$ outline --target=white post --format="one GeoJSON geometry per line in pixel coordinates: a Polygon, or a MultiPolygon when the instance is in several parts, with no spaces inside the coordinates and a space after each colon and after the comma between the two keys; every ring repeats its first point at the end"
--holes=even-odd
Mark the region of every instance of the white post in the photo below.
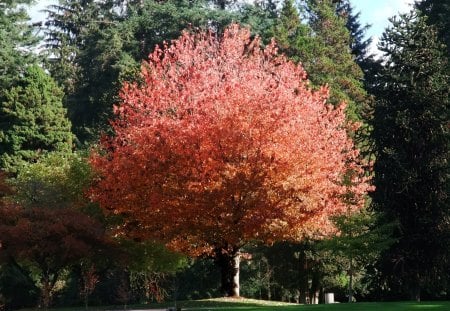
{"type": "Polygon", "coordinates": [[[325,293],[325,304],[333,304],[334,302],[334,293],[325,293]]]}

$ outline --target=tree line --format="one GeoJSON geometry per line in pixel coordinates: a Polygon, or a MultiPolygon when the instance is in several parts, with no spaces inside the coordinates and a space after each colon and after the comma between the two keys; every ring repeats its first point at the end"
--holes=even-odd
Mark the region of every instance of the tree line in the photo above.
{"type": "MultiPolygon", "coordinates": [[[[448,16],[450,7],[446,0],[425,0],[416,2],[409,13],[393,17],[379,44],[382,59],[370,54],[364,34],[369,25],[362,25],[349,0],[257,1],[249,4],[232,1],[177,0],[159,1],[82,1],[62,0],[46,9],[46,19],[31,26],[25,8],[29,0],[0,1],[0,165],[2,172],[0,188],[0,308],[14,308],[37,305],[122,304],[168,299],[190,299],[236,294],[232,260],[239,253],[242,296],[308,303],[322,301],[325,292],[334,291],[340,300],[448,299],[450,234],[448,174],[449,40],[448,16]],[[172,66],[171,60],[161,61],[172,41],[183,35],[206,32],[219,41],[237,23],[248,31],[242,55],[257,55],[260,48],[270,54],[275,39],[277,51],[287,58],[273,67],[258,67],[233,56],[237,47],[221,50],[232,66],[246,68],[247,75],[218,66],[216,71],[235,78],[218,82],[222,90],[203,89],[212,79],[205,76],[215,65],[199,58],[197,65],[206,67],[191,79],[178,72],[165,71],[155,80],[158,66],[172,66]],[[286,201],[274,201],[271,191],[292,201],[291,193],[303,192],[295,198],[301,202],[339,194],[341,203],[360,208],[326,214],[330,223],[301,220],[291,213],[287,219],[275,213],[286,201]],[[347,103],[343,112],[313,114],[351,125],[329,135],[333,140],[321,143],[326,127],[338,128],[335,122],[316,124],[307,115],[318,111],[289,107],[287,90],[292,87],[297,98],[311,98],[312,104],[325,100],[338,112],[343,102],[347,103]],[[300,177],[308,174],[301,161],[307,159],[322,172],[343,162],[341,189],[352,189],[345,193],[322,181],[310,184],[300,177]],[[189,123],[195,109],[187,104],[193,93],[200,102],[222,101],[224,107],[206,106],[198,111],[205,119],[189,123]],[[271,68],[272,76],[283,77],[287,71],[298,85],[281,88],[278,81],[251,79],[263,76],[271,68]],[[154,102],[176,95],[187,102],[160,104],[154,112],[135,103],[154,102]],[[317,151],[300,153],[293,137],[302,130],[309,134],[301,138],[317,151]],[[361,186],[372,180],[373,188],[362,202],[354,182],[358,171],[361,186]],[[143,215],[146,202],[165,202],[164,210],[143,215]],[[211,175],[218,166],[236,169],[236,177],[211,175]],[[201,210],[202,215],[212,214],[209,226],[192,224],[201,210]],[[217,148],[207,142],[223,140],[223,158],[210,157],[217,148]],[[336,227],[340,234],[319,238],[313,233],[336,227]],[[150,129],[159,135],[153,150],[144,132],[150,129]],[[286,221],[284,229],[268,228],[266,224],[273,219],[286,221]],[[179,219],[170,211],[192,204],[196,210],[184,210],[179,219]],[[243,102],[253,95],[258,101],[249,101],[245,110],[227,103],[243,102]],[[344,155],[346,147],[361,150],[358,159],[344,155]],[[209,209],[232,197],[231,209],[209,209]],[[282,113],[270,124],[280,98],[284,101],[282,113]],[[236,220],[234,208],[254,216],[236,220]],[[198,125],[194,143],[185,130],[198,125]],[[254,138],[253,123],[268,141],[254,138]],[[146,149],[141,162],[129,157],[146,149]],[[253,211],[258,204],[268,207],[262,215],[253,211]],[[234,158],[233,152],[245,149],[245,158],[234,158]],[[299,129],[284,127],[297,121],[304,125],[299,129]],[[155,115],[152,125],[142,115],[155,115]],[[221,193],[217,182],[229,183],[221,193]],[[281,177],[291,176],[288,189],[281,177]],[[240,136],[224,128],[239,128],[240,136]],[[130,149],[131,142],[147,148],[130,149]],[[209,163],[202,158],[188,155],[204,154],[209,163]],[[171,76],[175,84],[163,82],[171,76]],[[296,223],[304,224],[298,234],[296,223]],[[189,149],[180,143],[190,141],[189,149]],[[129,133],[132,126],[141,130],[129,133]]],[[[189,39],[177,43],[188,45],[189,39]]]]}

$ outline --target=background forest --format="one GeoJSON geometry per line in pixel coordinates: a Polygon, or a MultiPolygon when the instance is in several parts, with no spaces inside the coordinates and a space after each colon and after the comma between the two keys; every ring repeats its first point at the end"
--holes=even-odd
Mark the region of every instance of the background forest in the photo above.
{"type": "MultiPolygon", "coordinates": [[[[449,111],[450,2],[446,0],[418,0],[408,13],[393,17],[378,46],[384,56],[377,58],[368,52],[370,41],[363,38],[368,26],[360,24],[359,15],[348,0],[261,0],[250,3],[231,0],[81,0],[62,0],[46,9],[46,20],[32,25],[25,10],[30,0],[0,0],[0,227],[0,310],[36,306],[108,305],[216,297],[225,294],[221,285],[220,257],[190,256],[170,250],[161,242],[116,234],[115,229],[124,221],[121,217],[109,214],[89,199],[90,188],[98,178],[90,163],[90,153],[103,143],[102,135],[114,136],[114,106],[121,104],[120,90],[125,83],[142,83],[141,65],[156,47],[179,37],[184,29],[191,33],[206,30],[219,37],[233,21],[245,27],[267,47],[274,38],[280,51],[295,63],[302,63],[313,91],[328,84],[330,104],[348,103],[344,114],[347,120],[361,124],[358,130],[347,132],[368,163],[365,174],[371,177],[374,186],[363,208],[331,219],[341,234],[325,239],[309,237],[299,241],[249,242],[241,249],[240,294],[245,297],[313,304],[323,302],[325,292],[334,292],[338,301],[450,299],[449,111]]],[[[171,218],[162,220],[170,227],[171,218]]]]}

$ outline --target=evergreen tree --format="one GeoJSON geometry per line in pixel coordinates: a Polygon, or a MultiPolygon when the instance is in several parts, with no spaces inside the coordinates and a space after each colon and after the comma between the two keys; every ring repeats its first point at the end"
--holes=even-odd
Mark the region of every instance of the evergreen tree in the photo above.
{"type": "Polygon", "coordinates": [[[50,5],[45,11],[48,15],[45,24],[45,39],[46,53],[48,57],[48,67],[53,77],[63,88],[66,94],[73,92],[78,81],[80,72],[78,63],[76,60],[81,50],[86,47],[85,37],[91,32],[104,29],[110,26],[113,14],[111,1],[100,2],[92,0],[60,0],[58,4],[50,5]]]}
{"type": "Polygon", "coordinates": [[[243,3],[239,9],[239,13],[238,20],[241,24],[249,26],[251,31],[256,34],[260,36],[264,44],[269,44],[273,37],[273,28],[276,23],[277,19],[278,11],[276,2],[272,0],[264,0],[262,1],[256,1],[253,3],[243,3]]]}
{"type": "Polygon", "coordinates": [[[311,53],[312,59],[305,60],[303,62],[313,84],[317,86],[320,85],[328,84],[330,88],[331,100],[334,104],[338,104],[343,101],[347,102],[347,115],[350,120],[361,120],[368,98],[363,86],[363,72],[356,62],[349,47],[351,40],[350,34],[346,27],[346,19],[336,13],[336,6],[335,1],[329,0],[308,0],[308,7],[310,23],[314,36],[314,41],[311,53]]]}
{"type": "Polygon", "coordinates": [[[337,14],[343,17],[346,21],[346,27],[350,33],[350,48],[355,58],[355,60],[364,71],[367,58],[371,55],[368,55],[369,51],[369,47],[372,41],[372,38],[365,39],[366,32],[371,26],[367,24],[363,26],[360,21],[360,12],[355,13],[354,8],[350,2],[350,0],[343,0],[337,4],[337,14]]]}
{"type": "Polygon", "coordinates": [[[423,13],[428,16],[428,23],[437,27],[439,36],[442,41],[446,44],[447,48],[447,57],[450,57],[450,1],[446,0],[423,0],[415,4],[423,13]]]}
{"type": "Polygon", "coordinates": [[[13,86],[25,71],[26,66],[33,62],[35,57],[31,50],[37,42],[37,38],[33,35],[31,25],[27,24],[29,18],[26,13],[24,5],[30,4],[32,0],[12,0],[8,1],[0,0],[0,102],[4,96],[4,92],[13,86]]]}
{"type": "Polygon", "coordinates": [[[393,291],[409,294],[411,298],[420,299],[422,289],[437,290],[446,286],[441,282],[448,277],[449,224],[450,218],[448,193],[449,179],[448,163],[449,155],[449,68],[442,44],[438,41],[435,29],[427,25],[425,17],[415,12],[392,20],[392,25],[383,35],[380,48],[385,54],[386,60],[383,70],[378,77],[376,93],[377,97],[372,124],[375,145],[376,161],[374,166],[376,191],[373,198],[375,208],[385,214],[387,219],[395,219],[399,224],[394,233],[394,238],[399,239],[385,254],[381,266],[382,275],[393,291]]]}
{"type": "Polygon", "coordinates": [[[27,68],[24,76],[18,84],[5,92],[5,99],[0,104],[0,167],[8,171],[15,172],[21,163],[34,161],[47,151],[54,151],[69,152],[72,147],[72,135],[70,129],[70,123],[66,117],[66,110],[62,105],[62,92],[51,78],[39,66],[32,66],[27,68]]]}
{"type": "Polygon", "coordinates": [[[295,5],[294,0],[285,0],[278,17],[277,21],[272,30],[273,36],[276,40],[280,51],[296,62],[301,62],[305,64],[309,64],[313,57],[312,52],[312,45],[313,41],[311,28],[308,25],[301,22],[301,18],[298,10],[295,5]]]}
{"type": "MultiPolygon", "coordinates": [[[[313,86],[328,84],[330,88],[331,100],[335,105],[345,100],[348,104],[347,115],[348,119],[362,121],[366,117],[365,113],[370,100],[363,86],[363,73],[357,62],[357,57],[354,53],[361,53],[362,60],[364,43],[359,42],[364,32],[356,22],[357,16],[350,22],[346,14],[340,13],[339,8],[342,10],[349,7],[338,7],[335,1],[328,0],[306,1],[298,10],[292,0],[286,0],[280,12],[273,32],[282,52],[286,53],[290,58],[300,62],[306,68],[313,86]],[[351,24],[354,28],[352,33],[347,28],[351,24]],[[353,46],[354,41],[362,44],[353,46]],[[301,22],[302,17],[308,23],[301,22]],[[352,38],[352,35],[361,37],[352,38]]],[[[303,266],[308,267],[301,273],[307,276],[302,278],[303,281],[299,283],[301,301],[312,303],[317,302],[318,293],[325,285],[336,289],[345,287],[339,279],[339,272],[344,273],[341,266],[348,265],[349,260],[341,254],[332,254],[319,241],[309,241],[298,246],[302,249],[299,260],[303,266]]],[[[367,143],[367,129],[365,125],[357,135],[361,146],[367,143]]],[[[352,221],[349,217],[348,222],[352,221]]]]}

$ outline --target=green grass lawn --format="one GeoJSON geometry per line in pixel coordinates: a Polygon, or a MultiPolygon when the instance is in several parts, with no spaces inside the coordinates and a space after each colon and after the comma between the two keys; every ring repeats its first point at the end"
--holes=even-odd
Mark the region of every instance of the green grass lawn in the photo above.
{"type": "MultiPolygon", "coordinates": [[[[219,298],[213,299],[189,301],[180,301],[176,305],[187,311],[220,311],[224,310],[229,311],[267,311],[271,310],[280,311],[371,311],[428,311],[442,311],[446,310],[450,311],[450,301],[428,302],[414,303],[416,302],[390,302],[368,303],[354,303],[350,304],[344,303],[338,303],[330,305],[301,305],[278,302],[247,299],[242,299],[219,298]]],[[[127,311],[161,309],[165,309],[169,306],[174,306],[174,303],[157,304],[134,306],[127,307],[127,311]]],[[[90,307],[89,311],[103,311],[107,310],[112,311],[124,310],[124,307],[115,306],[113,307],[90,307]]],[[[83,311],[85,308],[68,308],[50,309],[53,311],[83,311]]],[[[27,309],[21,311],[33,311],[33,309],[27,309]]]]}
{"type": "Polygon", "coordinates": [[[178,305],[184,309],[193,311],[198,310],[226,310],[265,311],[271,310],[282,311],[332,311],[384,311],[431,310],[429,311],[437,310],[441,311],[446,310],[450,310],[450,302],[423,302],[419,303],[409,302],[397,302],[375,303],[354,303],[350,304],[344,303],[338,303],[330,305],[303,305],[272,302],[244,299],[240,300],[226,299],[222,298],[220,299],[203,300],[179,302],[178,305]]]}

